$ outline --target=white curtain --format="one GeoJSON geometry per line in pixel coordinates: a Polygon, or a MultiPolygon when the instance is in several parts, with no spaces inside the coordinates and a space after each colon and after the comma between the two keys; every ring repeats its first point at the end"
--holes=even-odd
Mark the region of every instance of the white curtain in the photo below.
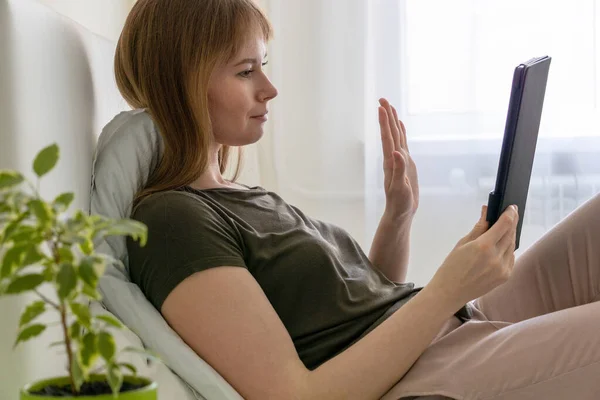
{"type": "Polygon", "coordinates": [[[407,128],[409,148],[420,172],[421,204],[413,225],[410,265],[407,279],[420,285],[427,283],[458,239],[470,230],[494,185],[514,67],[534,56],[548,55],[553,58],[550,72],[519,254],[577,206],[600,190],[600,65],[598,55],[600,40],[600,1],[553,2],[535,0],[272,0],[266,4],[277,35],[270,48],[270,74],[281,94],[273,103],[272,129],[263,145],[273,155],[271,180],[266,183],[311,215],[347,228],[367,253],[384,206],[381,149],[377,119],[377,98],[386,96],[396,107],[407,128]]]}
{"type": "MultiPolygon", "coordinates": [[[[273,159],[260,172],[266,187],[276,191],[289,202],[299,207],[310,216],[335,223],[347,229],[361,244],[365,243],[366,228],[364,212],[365,196],[365,171],[364,162],[367,109],[376,116],[377,100],[366,96],[367,86],[365,80],[367,69],[366,58],[367,22],[365,18],[368,2],[363,0],[272,0],[267,2],[268,11],[275,30],[275,38],[269,47],[269,74],[279,91],[279,96],[271,104],[270,132],[261,140],[259,147],[266,150],[261,153],[261,159],[266,160],[269,153],[273,159]]],[[[379,135],[371,129],[369,134],[379,135]]]]}

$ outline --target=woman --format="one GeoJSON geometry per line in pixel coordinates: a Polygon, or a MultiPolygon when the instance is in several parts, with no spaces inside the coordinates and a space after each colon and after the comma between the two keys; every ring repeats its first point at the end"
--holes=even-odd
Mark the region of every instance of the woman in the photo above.
{"type": "Polygon", "coordinates": [[[387,100],[380,100],[379,119],[384,156],[386,207],[368,258],[344,229],[313,219],[263,187],[250,187],[222,177],[232,148],[253,143],[261,138],[270,102],[278,93],[261,68],[266,62],[266,47],[272,33],[268,20],[250,0],[138,0],[127,20],[116,50],[115,67],[119,90],[133,108],[146,108],[159,128],[165,144],[164,156],[136,200],[132,217],[147,224],[150,238],[144,249],[128,240],[130,276],[188,345],[221,374],[246,399],[391,399],[435,393],[457,399],[561,399],[568,395],[590,400],[600,393],[600,384],[594,377],[600,374],[600,303],[592,303],[599,294],[599,255],[595,244],[600,238],[600,198],[596,198],[577,210],[519,258],[513,274],[515,235],[519,215],[511,206],[489,230],[485,218],[485,206],[474,229],[460,240],[424,289],[403,281],[406,275],[408,234],[419,200],[416,168],[408,152],[405,129],[387,100]]]}

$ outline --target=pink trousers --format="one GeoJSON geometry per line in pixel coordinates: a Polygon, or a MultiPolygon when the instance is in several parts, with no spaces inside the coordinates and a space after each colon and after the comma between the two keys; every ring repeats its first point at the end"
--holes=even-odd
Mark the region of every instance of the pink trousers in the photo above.
{"type": "Polygon", "coordinates": [[[517,259],[513,273],[509,281],[470,303],[475,307],[473,319],[463,324],[455,317],[449,319],[435,339],[402,379],[384,396],[384,400],[411,399],[420,396],[432,396],[424,399],[497,400],[561,400],[568,399],[587,400],[600,399],[600,301],[600,239],[600,194],[578,208],[547,233],[517,259]]]}

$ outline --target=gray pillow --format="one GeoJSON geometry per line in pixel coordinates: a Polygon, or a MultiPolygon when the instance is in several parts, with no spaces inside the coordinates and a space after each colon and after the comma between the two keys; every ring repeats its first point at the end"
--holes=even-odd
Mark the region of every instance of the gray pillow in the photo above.
{"type": "MultiPolygon", "coordinates": [[[[105,126],[99,138],[93,160],[89,212],[117,219],[130,217],[132,201],[135,194],[147,181],[150,171],[156,167],[159,157],[163,150],[162,140],[153,121],[144,109],[121,112],[105,126]]],[[[131,282],[127,273],[114,265],[109,265],[99,284],[104,306],[115,315],[129,328],[138,335],[144,345],[159,354],[169,368],[206,399],[229,400],[238,400],[243,398],[209,365],[203,360],[171,329],[162,316],[145,297],[137,285],[131,282]]],[[[98,251],[122,261],[126,269],[128,265],[125,237],[110,237],[96,245],[98,251]]]]}

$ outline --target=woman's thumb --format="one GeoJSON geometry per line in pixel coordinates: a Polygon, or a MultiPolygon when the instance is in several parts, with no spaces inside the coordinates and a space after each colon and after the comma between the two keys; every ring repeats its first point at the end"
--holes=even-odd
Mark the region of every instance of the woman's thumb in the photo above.
{"type": "Polygon", "coordinates": [[[481,209],[481,213],[480,218],[477,222],[473,228],[457,245],[463,245],[472,241],[476,239],[480,236],[487,231],[489,225],[486,219],[487,211],[487,206],[483,205],[481,209]]]}
{"type": "Polygon", "coordinates": [[[489,225],[486,219],[487,213],[487,205],[483,205],[481,209],[481,213],[480,218],[472,230],[469,235],[471,235],[471,240],[473,240],[480,236],[487,231],[489,225]]]}

